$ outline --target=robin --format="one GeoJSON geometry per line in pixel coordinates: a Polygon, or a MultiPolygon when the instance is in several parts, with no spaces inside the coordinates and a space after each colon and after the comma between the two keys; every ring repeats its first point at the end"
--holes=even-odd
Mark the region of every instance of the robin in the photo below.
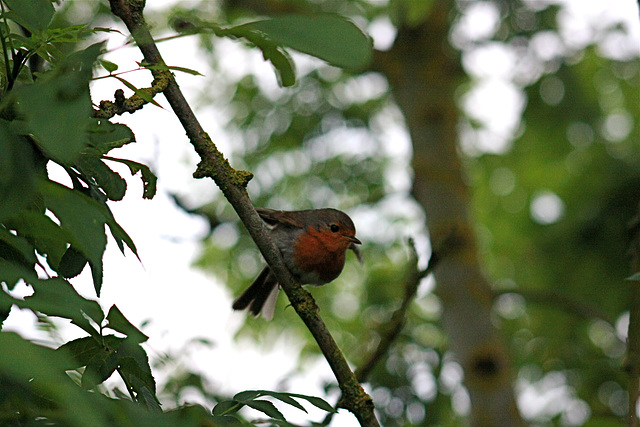
{"type": "MultiPolygon", "coordinates": [[[[360,255],[356,245],[362,244],[355,236],[355,226],[348,215],[338,210],[329,208],[312,210],[292,211],[281,211],[261,208],[257,208],[258,215],[271,227],[272,239],[281,252],[285,264],[294,277],[302,284],[323,285],[332,281],[339,276],[345,264],[346,252],[349,248],[354,251],[360,261],[360,255]]],[[[257,316],[262,312],[263,317],[268,320],[273,318],[279,287],[278,281],[267,265],[253,282],[234,302],[232,306],[234,310],[242,310],[248,308],[252,315],[257,316]]]]}

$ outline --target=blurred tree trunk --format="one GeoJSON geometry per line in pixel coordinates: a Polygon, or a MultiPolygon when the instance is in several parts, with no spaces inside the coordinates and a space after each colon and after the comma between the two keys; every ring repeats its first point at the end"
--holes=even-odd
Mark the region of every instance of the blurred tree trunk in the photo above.
{"type": "Polygon", "coordinates": [[[465,383],[471,398],[471,423],[476,426],[522,426],[513,391],[513,375],[508,356],[497,332],[490,320],[492,293],[481,271],[473,228],[469,216],[470,197],[463,179],[463,173],[456,145],[458,116],[455,100],[455,91],[464,78],[458,54],[448,47],[447,38],[449,32],[452,2],[437,0],[425,22],[411,28],[400,26],[396,40],[390,51],[377,54],[373,65],[388,78],[396,102],[404,114],[413,144],[413,165],[414,171],[413,196],[424,209],[433,249],[441,251],[442,258],[435,271],[436,291],[443,304],[443,325],[453,352],[464,369],[465,383]],[[440,247],[446,241],[448,247],[440,247]]]}

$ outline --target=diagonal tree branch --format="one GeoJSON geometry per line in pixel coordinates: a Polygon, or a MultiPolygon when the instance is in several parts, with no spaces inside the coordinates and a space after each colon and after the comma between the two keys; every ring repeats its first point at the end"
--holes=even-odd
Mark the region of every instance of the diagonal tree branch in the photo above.
{"type": "MultiPolygon", "coordinates": [[[[200,124],[172,75],[163,93],[181,123],[191,143],[201,159],[197,169],[194,173],[195,178],[211,177],[235,210],[275,275],[294,308],[314,337],[338,381],[343,397],[343,406],[355,415],[362,426],[378,426],[371,397],[364,391],[323,321],[318,314],[318,310],[311,295],[296,282],[286,267],[278,250],[271,240],[268,230],[258,215],[246,192],[246,186],[252,176],[249,172],[234,170],[206,133],[200,124]]],[[[145,61],[150,64],[165,64],[143,18],[144,0],[110,0],[111,11],[124,22],[144,56],[145,61]]],[[[156,71],[151,70],[156,78],[156,71]]]]}

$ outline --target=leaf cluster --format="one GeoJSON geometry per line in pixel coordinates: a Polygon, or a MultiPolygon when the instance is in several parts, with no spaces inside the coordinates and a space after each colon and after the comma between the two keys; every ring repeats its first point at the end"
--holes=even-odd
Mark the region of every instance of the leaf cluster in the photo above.
{"type": "Polygon", "coordinates": [[[286,421],[283,415],[272,402],[259,398],[267,396],[271,397],[305,412],[308,411],[295,399],[300,399],[305,400],[318,408],[331,413],[337,412],[331,405],[321,398],[306,395],[291,393],[278,392],[263,390],[248,390],[235,394],[231,400],[226,400],[218,403],[213,410],[214,419],[229,420],[229,421],[237,419],[232,415],[239,411],[244,406],[254,409],[263,413],[269,417],[265,422],[284,427],[291,427],[294,425],[286,421]]]}
{"type": "Polygon", "coordinates": [[[79,294],[69,280],[77,275],[88,265],[92,273],[94,287],[98,297],[103,283],[103,258],[107,241],[106,228],[123,254],[126,246],[137,256],[136,245],[113,216],[106,201],[122,200],[128,184],[108,163],[124,163],[134,173],[141,172],[145,189],[144,197],[151,198],[155,193],[155,177],[146,165],[110,156],[111,151],[135,141],[134,134],[127,126],[93,118],[89,87],[93,68],[104,49],[99,42],[66,55],[59,44],[75,44],[104,29],[79,26],[53,27],[54,6],[49,0],[23,2],[15,0],[1,2],[0,35],[4,60],[0,67],[0,283],[0,326],[8,316],[12,306],[33,311],[39,316],[51,316],[67,319],[87,333],[86,337],[65,343],[55,350],[32,343],[13,333],[0,332],[0,376],[3,387],[0,400],[3,421],[11,423],[41,417],[52,421],[75,424],[80,420],[93,425],[119,424],[117,412],[139,413],[125,401],[135,402],[147,412],[161,412],[146,352],[140,344],[148,338],[128,321],[114,304],[106,315],[98,303],[79,294]],[[118,373],[126,385],[129,398],[110,399],[103,395],[88,393],[114,374],[118,373]],[[66,173],[71,186],[64,186],[49,175],[54,164],[66,173]],[[28,285],[33,291],[31,295],[21,298],[11,293],[20,282],[28,285]],[[66,371],[77,373],[78,385],[73,382],[74,376],[66,371]]]}

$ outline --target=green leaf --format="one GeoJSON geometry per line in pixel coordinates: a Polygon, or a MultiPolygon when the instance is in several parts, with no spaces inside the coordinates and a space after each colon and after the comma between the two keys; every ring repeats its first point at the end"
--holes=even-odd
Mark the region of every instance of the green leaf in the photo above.
{"type": "Polygon", "coordinates": [[[77,243],[78,248],[91,259],[99,259],[104,249],[104,240],[100,239],[106,220],[104,206],[99,202],[87,196],[80,191],[72,189],[52,181],[40,181],[39,187],[44,198],[46,208],[50,210],[60,222],[60,226],[68,232],[71,237],[71,243],[77,243]]]}
{"type": "Polygon", "coordinates": [[[335,66],[351,69],[361,69],[368,65],[372,57],[372,41],[355,24],[342,16],[330,14],[320,14],[318,15],[289,15],[277,16],[270,19],[248,23],[239,27],[262,32],[267,35],[273,42],[322,59],[335,66]]]}
{"type": "Polygon", "coordinates": [[[66,278],[72,278],[80,274],[84,268],[88,261],[88,259],[80,252],[74,249],[73,246],[70,246],[63,255],[57,270],[60,275],[66,278]]]}
{"type": "Polygon", "coordinates": [[[313,405],[322,410],[333,413],[338,411],[330,404],[321,398],[317,397],[300,394],[289,394],[290,396],[306,400],[313,405]]]}
{"type": "Polygon", "coordinates": [[[261,394],[273,397],[296,408],[305,412],[307,412],[305,408],[297,401],[290,396],[293,396],[289,393],[275,392],[271,391],[261,390],[261,394]]]}
{"type": "Polygon", "coordinates": [[[47,262],[54,270],[58,271],[58,266],[63,256],[67,250],[67,246],[69,239],[69,234],[61,228],[46,215],[30,210],[25,210],[19,215],[4,223],[11,229],[16,230],[18,235],[27,237],[33,244],[38,253],[47,257],[47,262]]]}
{"type": "Polygon", "coordinates": [[[16,262],[28,267],[33,266],[37,261],[35,249],[31,243],[26,239],[24,237],[18,236],[10,232],[3,227],[0,227],[0,257],[16,262]]]}
{"type": "Polygon", "coordinates": [[[88,259],[94,271],[94,286],[99,297],[101,285],[101,274],[102,258],[107,242],[104,226],[107,220],[106,209],[98,202],[77,191],[72,190],[59,184],[49,181],[41,181],[40,186],[47,208],[51,210],[58,219],[63,230],[69,233],[72,238],[70,243],[88,259]],[[100,278],[95,274],[100,271],[100,278]]]}
{"type": "Polygon", "coordinates": [[[124,247],[123,242],[127,244],[130,249],[136,256],[140,260],[139,256],[138,256],[136,247],[133,241],[130,237],[121,226],[117,223],[109,211],[108,214],[107,225],[108,225],[112,235],[122,253],[124,254],[124,247]]]}
{"type": "Polygon", "coordinates": [[[104,318],[102,310],[97,302],[86,299],[79,295],[67,281],[59,277],[44,280],[36,278],[34,273],[28,271],[22,272],[15,266],[0,259],[0,271],[5,275],[8,269],[10,275],[19,275],[34,288],[34,294],[23,299],[17,299],[4,292],[0,292],[0,301],[2,306],[9,304],[15,305],[20,308],[27,309],[47,315],[71,319],[73,323],[80,327],[92,336],[99,335],[88,319],[100,324],[104,318]]]}
{"type": "Polygon", "coordinates": [[[284,421],[285,419],[283,415],[271,402],[263,400],[251,400],[249,401],[243,402],[245,405],[262,412],[268,416],[275,419],[284,421]]]}
{"type": "Polygon", "coordinates": [[[118,347],[117,353],[118,353],[119,372],[126,384],[134,390],[137,395],[138,401],[145,404],[150,409],[159,409],[159,403],[155,395],[156,385],[151,370],[146,352],[139,344],[128,338],[118,347]],[[151,400],[155,400],[155,404],[151,404],[151,400]]]}
{"type": "Polygon", "coordinates": [[[118,356],[115,351],[107,351],[103,350],[95,353],[89,360],[83,373],[81,383],[83,388],[92,389],[97,385],[102,383],[109,378],[118,367],[118,356]]]}
{"type": "Polygon", "coordinates": [[[270,396],[306,412],[306,409],[298,402],[294,398],[304,399],[305,400],[317,407],[328,412],[336,412],[336,410],[326,401],[318,397],[292,393],[270,391],[268,390],[249,390],[238,393],[234,396],[234,400],[245,403],[245,401],[253,400],[259,397],[266,396],[270,396]]]}
{"type": "Polygon", "coordinates": [[[11,13],[6,13],[6,17],[23,26],[33,33],[37,33],[46,30],[53,17],[55,11],[53,5],[50,0],[6,0],[5,4],[11,9],[11,13]]]}
{"type": "Polygon", "coordinates": [[[240,37],[247,39],[262,51],[264,59],[270,61],[275,69],[279,84],[285,87],[293,86],[295,83],[295,65],[293,61],[285,50],[267,37],[262,33],[250,28],[245,25],[229,28],[223,30],[212,25],[209,25],[217,35],[229,37],[233,38],[240,37]]]}
{"type": "Polygon", "coordinates": [[[99,353],[110,353],[115,351],[125,338],[120,338],[113,335],[107,335],[107,336],[96,338],[90,336],[77,339],[68,342],[60,346],[56,351],[62,352],[66,352],[72,356],[74,363],[65,367],[66,370],[75,369],[85,366],[99,353]]]}
{"type": "Polygon", "coordinates": [[[82,155],[78,162],[78,167],[85,176],[93,178],[97,184],[105,193],[110,200],[118,201],[123,199],[127,188],[127,183],[118,173],[112,170],[100,159],[86,155],[82,155]]]}
{"type": "Polygon", "coordinates": [[[107,72],[112,73],[118,69],[118,65],[110,61],[102,59],[99,60],[101,61],[99,61],[102,66],[107,72]]]}
{"type": "Polygon", "coordinates": [[[217,404],[212,410],[212,414],[218,416],[223,416],[229,414],[233,414],[237,412],[244,405],[234,400],[225,400],[227,401],[222,401],[217,404]]]}
{"type": "Polygon", "coordinates": [[[158,400],[155,394],[147,387],[143,386],[138,393],[137,398],[138,398],[138,402],[142,404],[148,411],[153,412],[162,413],[162,409],[158,400]]]}
{"type": "MultiPolygon", "coordinates": [[[[0,281],[6,284],[8,290],[13,290],[16,284],[19,280],[23,280],[28,283],[30,283],[38,279],[37,275],[33,268],[24,266],[24,265],[16,263],[0,257],[0,281]]],[[[7,294],[0,292],[0,297],[7,294]]]]}
{"type": "Polygon", "coordinates": [[[283,87],[289,87],[295,84],[296,75],[294,62],[285,50],[277,47],[262,48],[263,57],[271,62],[275,68],[279,84],[283,87]]]}
{"type": "Polygon", "coordinates": [[[103,283],[103,267],[102,260],[99,260],[97,263],[89,260],[89,265],[91,270],[94,287],[96,291],[97,296],[98,296],[103,283]]]}
{"type": "Polygon", "coordinates": [[[148,337],[126,319],[119,309],[114,304],[110,309],[106,318],[108,322],[107,327],[124,334],[134,342],[139,343],[147,341],[148,337]]]}
{"type": "Polygon", "coordinates": [[[97,152],[90,153],[88,149],[84,153],[91,154],[95,157],[106,154],[113,149],[118,148],[135,141],[135,135],[127,125],[117,123],[115,124],[105,120],[92,119],[92,124],[89,129],[89,138],[90,144],[97,152]]]}
{"type": "Polygon", "coordinates": [[[77,158],[82,150],[89,142],[86,132],[90,123],[89,117],[92,111],[91,100],[89,94],[89,84],[92,66],[101,51],[101,44],[96,44],[76,54],[72,55],[55,68],[53,72],[47,74],[48,78],[38,79],[37,83],[16,89],[14,93],[19,101],[18,105],[27,120],[26,124],[29,133],[47,156],[63,164],[70,164],[77,158]]]}
{"type": "Polygon", "coordinates": [[[92,319],[92,320],[100,325],[104,318],[104,314],[99,304],[95,301],[86,299],[79,294],[77,292],[69,282],[59,277],[56,277],[44,280],[37,280],[30,282],[34,290],[34,294],[24,298],[24,301],[15,303],[23,308],[27,308],[48,315],[66,318],[78,323],[86,323],[85,315],[92,319]]]}
{"type": "Polygon", "coordinates": [[[13,217],[19,217],[24,210],[35,205],[36,196],[35,175],[44,174],[46,162],[35,151],[33,146],[27,138],[19,136],[12,131],[10,122],[0,119],[0,201],[0,221],[13,217]]]}
{"type": "Polygon", "coordinates": [[[62,352],[57,352],[49,348],[36,345],[25,340],[16,333],[0,332],[0,376],[7,378],[12,381],[28,384],[30,388],[40,395],[55,403],[57,407],[56,411],[60,411],[59,417],[67,420],[82,420],[82,425],[106,426],[110,425],[103,413],[101,405],[95,404],[91,396],[81,390],[65,373],[65,369],[70,363],[69,356],[62,352]]]}
{"type": "Polygon", "coordinates": [[[152,199],[156,193],[156,189],[157,177],[151,171],[148,166],[134,161],[106,156],[103,156],[104,159],[124,164],[128,166],[133,176],[140,171],[143,183],[143,198],[148,199],[152,199]]]}
{"type": "Polygon", "coordinates": [[[262,395],[260,391],[254,390],[248,390],[237,393],[233,398],[236,401],[243,402],[243,403],[247,401],[256,399],[262,395]]]}

